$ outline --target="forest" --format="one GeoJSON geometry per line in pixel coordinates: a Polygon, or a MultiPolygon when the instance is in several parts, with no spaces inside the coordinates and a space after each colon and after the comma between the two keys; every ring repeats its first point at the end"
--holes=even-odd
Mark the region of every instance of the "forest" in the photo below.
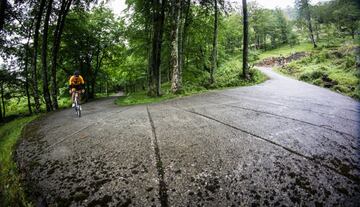
{"type": "MultiPolygon", "coordinates": [[[[69,106],[68,80],[75,70],[79,70],[85,80],[85,100],[90,100],[123,90],[128,96],[136,94],[148,97],[162,97],[191,94],[212,89],[255,84],[266,79],[260,72],[254,69],[254,65],[276,50],[284,47],[295,48],[311,44],[307,49],[316,52],[315,56],[279,68],[280,72],[288,73],[304,64],[314,61],[322,67],[326,64],[313,57],[323,55],[323,59],[332,59],[325,49],[348,45],[343,62],[339,63],[337,70],[351,72],[351,77],[343,82],[353,81],[350,87],[337,86],[337,90],[350,92],[352,97],[359,97],[359,72],[356,67],[355,50],[359,40],[360,14],[359,0],[333,0],[312,4],[310,0],[294,0],[294,6],[286,9],[267,9],[262,7],[255,1],[232,2],[224,0],[126,0],[127,8],[122,16],[116,16],[105,2],[86,0],[21,0],[17,1],[1,0],[0,9],[0,54],[2,61],[0,68],[0,121],[5,121],[7,117],[53,111],[69,106]]],[[[320,77],[324,72],[315,74],[311,73],[297,75],[303,80],[312,82],[312,77],[320,77]]],[[[329,67],[334,64],[327,62],[329,67]]],[[[321,81],[314,84],[321,85],[321,81]]]]}

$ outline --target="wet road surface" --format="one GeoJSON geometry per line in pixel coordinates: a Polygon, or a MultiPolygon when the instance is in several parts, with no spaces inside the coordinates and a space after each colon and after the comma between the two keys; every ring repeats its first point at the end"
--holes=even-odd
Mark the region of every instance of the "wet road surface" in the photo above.
{"type": "Polygon", "coordinates": [[[21,169],[25,172],[30,191],[38,200],[51,206],[360,206],[360,103],[352,99],[333,92],[279,75],[266,68],[260,69],[271,78],[265,83],[250,87],[244,87],[224,90],[168,101],[157,104],[126,107],[118,107],[113,104],[114,99],[102,100],[83,105],[83,117],[78,119],[70,109],[51,114],[29,125],[24,132],[24,138],[17,148],[16,158],[21,169]]]}

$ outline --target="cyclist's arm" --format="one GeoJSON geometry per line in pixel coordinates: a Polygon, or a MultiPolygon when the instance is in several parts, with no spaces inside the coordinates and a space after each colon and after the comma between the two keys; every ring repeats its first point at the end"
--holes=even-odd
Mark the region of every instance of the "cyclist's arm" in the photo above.
{"type": "Polygon", "coordinates": [[[71,76],[69,80],[69,87],[68,87],[70,91],[73,87],[73,83],[72,85],[74,76],[71,76]]]}

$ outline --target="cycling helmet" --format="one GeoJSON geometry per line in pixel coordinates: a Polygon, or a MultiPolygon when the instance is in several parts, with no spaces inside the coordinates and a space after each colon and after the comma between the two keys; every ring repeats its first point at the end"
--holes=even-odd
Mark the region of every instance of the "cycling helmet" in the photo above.
{"type": "Polygon", "coordinates": [[[79,76],[80,74],[80,73],[77,69],[74,73],[75,76],[79,76]]]}

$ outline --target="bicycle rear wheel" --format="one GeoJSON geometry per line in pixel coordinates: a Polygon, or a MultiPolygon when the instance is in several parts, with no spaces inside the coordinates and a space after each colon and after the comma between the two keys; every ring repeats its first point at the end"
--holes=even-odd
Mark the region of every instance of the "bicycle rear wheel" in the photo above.
{"type": "Polygon", "coordinates": [[[77,109],[77,113],[78,117],[81,117],[81,109],[79,105],[77,106],[78,108],[77,109]]]}

